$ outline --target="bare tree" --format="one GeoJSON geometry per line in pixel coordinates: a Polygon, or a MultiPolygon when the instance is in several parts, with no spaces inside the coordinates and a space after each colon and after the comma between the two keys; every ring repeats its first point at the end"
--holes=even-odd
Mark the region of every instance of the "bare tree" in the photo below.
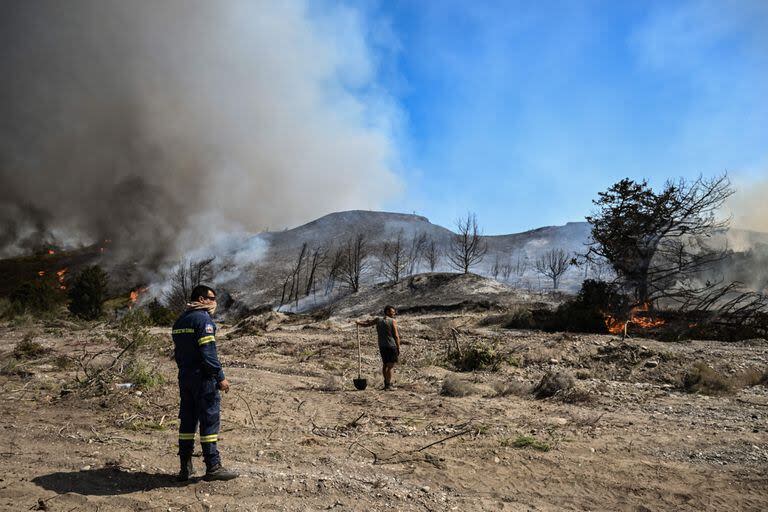
{"type": "Polygon", "coordinates": [[[503,281],[508,282],[513,270],[513,266],[511,262],[508,260],[502,264],[500,269],[503,281]]]}
{"type": "Polygon", "coordinates": [[[344,262],[344,251],[342,247],[339,247],[329,252],[330,256],[329,263],[327,267],[327,272],[325,292],[326,295],[333,292],[336,281],[340,278],[344,262]]]}
{"type": "Polygon", "coordinates": [[[328,256],[328,251],[322,246],[314,249],[307,263],[307,273],[305,291],[304,293],[306,297],[315,290],[315,284],[319,268],[325,261],[328,256]]]}
{"type": "Polygon", "coordinates": [[[487,251],[487,244],[483,238],[477,223],[476,215],[472,213],[468,213],[466,217],[458,219],[456,223],[457,232],[452,237],[448,252],[448,258],[452,266],[465,274],[469,273],[471,268],[482,261],[487,251]]]}
{"type": "Polygon", "coordinates": [[[389,281],[397,284],[410,266],[410,254],[412,253],[405,248],[403,231],[400,229],[395,240],[385,241],[382,247],[379,258],[381,265],[381,274],[389,281]]]}
{"type": "Polygon", "coordinates": [[[164,299],[165,305],[175,312],[182,312],[185,308],[194,287],[210,281],[212,277],[212,264],[216,257],[211,257],[200,260],[192,261],[181,258],[170,279],[170,288],[164,295],[164,299]]]}
{"type": "Polygon", "coordinates": [[[291,284],[290,293],[288,298],[288,302],[294,301],[297,307],[298,303],[301,286],[301,277],[303,265],[308,252],[308,246],[306,242],[302,244],[302,245],[295,263],[290,272],[291,280],[291,284]]]}
{"type": "Polygon", "coordinates": [[[516,275],[519,280],[524,276],[526,271],[528,267],[529,262],[527,256],[523,257],[519,254],[518,254],[512,269],[512,272],[516,275]]]}
{"type": "Polygon", "coordinates": [[[298,302],[300,298],[308,296],[314,290],[316,278],[320,266],[325,260],[327,256],[327,251],[322,247],[310,248],[307,243],[303,243],[300,249],[297,257],[294,263],[283,276],[283,282],[280,300],[280,306],[287,303],[293,302],[295,307],[298,307],[298,302]]]}
{"type": "Polygon", "coordinates": [[[414,234],[411,240],[408,256],[409,262],[407,272],[408,275],[412,275],[416,273],[423,254],[426,249],[428,238],[427,234],[424,232],[420,232],[414,234]]]}
{"type": "Polygon", "coordinates": [[[340,277],[345,284],[354,292],[359,291],[360,287],[361,278],[366,270],[366,259],[369,250],[368,245],[368,238],[363,232],[349,237],[342,245],[343,255],[340,277]]]}
{"type": "Polygon", "coordinates": [[[426,243],[424,251],[423,256],[430,270],[430,272],[434,272],[438,265],[441,257],[441,252],[437,243],[434,239],[430,237],[426,243]]]}
{"type": "Polygon", "coordinates": [[[501,261],[500,255],[497,253],[495,256],[494,261],[491,267],[491,275],[496,281],[500,273],[503,265],[501,261]]]}
{"type": "Polygon", "coordinates": [[[562,249],[551,249],[538,257],[535,261],[535,267],[538,273],[552,279],[553,283],[553,287],[556,291],[559,286],[559,282],[561,277],[567,270],[571,259],[567,253],[562,249]]]}

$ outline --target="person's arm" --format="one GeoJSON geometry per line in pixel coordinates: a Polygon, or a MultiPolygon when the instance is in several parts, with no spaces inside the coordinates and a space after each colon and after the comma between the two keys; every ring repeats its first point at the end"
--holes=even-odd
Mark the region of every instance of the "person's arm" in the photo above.
{"type": "Polygon", "coordinates": [[[359,321],[360,320],[356,320],[355,323],[360,326],[366,327],[370,327],[375,325],[376,323],[376,317],[372,319],[359,321]]]}
{"type": "Polygon", "coordinates": [[[215,378],[221,390],[225,392],[229,391],[229,383],[224,374],[221,363],[218,358],[215,341],[215,326],[211,323],[207,323],[199,330],[198,345],[202,360],[204,373],[215,378]]]}
{"type": "Polygon", "coordinates": [[[400,347],[401,339],[400,341],[399,331],[396,320],[392,318],[392,323],[394,336],[396,343],[398,352],[400,351],[400,347]]]}

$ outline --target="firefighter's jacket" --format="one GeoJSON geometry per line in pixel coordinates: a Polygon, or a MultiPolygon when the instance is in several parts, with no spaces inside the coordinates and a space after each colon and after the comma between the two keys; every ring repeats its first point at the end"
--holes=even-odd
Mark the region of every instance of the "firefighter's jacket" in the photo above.
{"type": "Polygon", "coordinates": [[[175,348],[175,358],[179,371],[179,380],[214,378],[218,383],[225,379],[221,364],[218,358],[215,342],[216,326],[206,310],[186,310],[175,323],[172,330],[172,336],[175,348]]]}

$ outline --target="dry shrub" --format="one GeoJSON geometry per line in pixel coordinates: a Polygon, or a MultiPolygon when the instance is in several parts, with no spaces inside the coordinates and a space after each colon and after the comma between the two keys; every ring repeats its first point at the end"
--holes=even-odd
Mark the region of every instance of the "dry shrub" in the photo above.
{"type": "Polygon", "coordinates": [[[341,378],[337,376],[333,375],[328,375],[318,387],[320,391],[332,392],[336,392],[341,391],[343,386],[341,378]]]}
{"type": "Polygon", "coordinates": [[[162,344],[162,340],[151,334],[149,327],[151,322],[148,314],[141,310],[135,310],[127,313],[118,321],[114,331],[106,333],[106,337],[115,343],[118,347],[132,351],[136,351],[143,348],[156,347],[162,344]]]}
{"type": "Polygon", "coordinates": [[[563,395],[570,392],[575,389],[575,379],[571,374],[564,371],[547,372],[540,381],[534,388],[532,392],[537,399],[549,398],[558,395],[563,395]]]}
{"type": "Polygon", "coordinates": [[[535,328],[535,323],[531,312],[527,309],[520,308],[498,315],[491,315],[484,318],[477,324],[480,326],[500,326],[507,329],[531,329],[535,328]]]}
{"type": "Polygon", "coordinates": [[[13,355],[16,359],[22,360],[29,359],[36,359],[50,352],[50,349],[44,347],[39,343],[34,341],[34,335],[30,334],[26,334],[23,338],[14,348],[13,355]]]}
{"type": "Polygon", "coordinates": [[[551,359],[555,358],[555,359],[559,358],[560,352],[550,348],[542,347],[536,347],[528,350],[523,356],[523,366],[527,366],[539,364],[548,364],[551,359]]]}
{"type": "Polygon", "coordinates": [[[735,381],[739,388],[751,387],[759,385],[768,386],[768,368],[764,369],[751,368],[746,370],[735,376],[733,380],[735,381]]]}
{"type": "Polygon", "coordinates": [[[514,396],[528,396],[532,391],[532,386],[528,383],[516,381],[499,381],[493,384],[494,394],[495,397],[514,396]]]}
{"type": "Polygon", "coordinates": [[[484,370],[497,371],[501,365],[505,360],[504,354],[499,351],[496,346],[488,342],[480,340],[481,341],[475,341],[462,349],[461,352],[457,351],[452,352],[450,356],[450,361],[458,371],[464,372],[469,371],[484,370]]]}
{"type": "Polygon", "coordinates": [[[521,435],[513,441],[502,442],[502,445],[505,446],[510,445],[516,448],[527,448],[529,447],[538,451],[546,452],[550,450],[551,448],[549,444],[538,440],[531,436],[521,435]]]}
{"type": "Polygon", "coordinates": [[[147,390],[161,385],[165,383],[165,377],[159,372],[157,368],[151,366],[142,358],[135,357],[130,359],[123,373],[123,377],[126,381],[134,384],[139,389],[147,390]]]}
{"type": "Polygon", "coordinates": [[[443,382],[440,394],[444,396],[457,397],[469,396],[477,393],[477,389],[470,383],[463,380],[455,375],[448,375],[443,382]]]}
{"type": "Polygon", "coordinates": [[[288,315],[276,311],[268,310],[255,315],[249,316],[241,320],[228,335],[229,338],[248,336],[259,336],[277,329],[283,323],[289,319],[288,315]]]}
{"type": "Polygon", "coordinates": [[[577,387],[565,391],[557,396],[562,402],[572,404],[590,404],[595,402],[595,396],[588,391],[577,387]]]}
{"type": "Polygon", "coordinates": [[[703,362],[700,361],[695,363],[693,367],[684,374],[681,383],[681,388],[685,391],[691,393],[700,393],[710,395],[725,394],[733,391],[733,384],[728,377],[725,376],[703,362]]]}

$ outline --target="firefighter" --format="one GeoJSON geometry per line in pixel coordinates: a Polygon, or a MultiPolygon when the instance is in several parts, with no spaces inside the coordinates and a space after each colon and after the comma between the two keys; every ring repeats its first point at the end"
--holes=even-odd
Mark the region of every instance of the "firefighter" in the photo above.
{"type": "Polygon", "coordinates": [[[187,481],[193,474],[192,457],[196,430],[199,424],[200,441],[206,466],[205,481],[235,479],[239,474],[222,467],[217,445],[220,420],[220,390],[228,393],[230,385],[224,374],[217,355],[215,342],[216,326],[211,317],[216,311],[216,293],[209,287],[200,284],[194,288],[186,310],[173,325],[172,335],[174,343],[180,395],[179,426],[179,453],[181,467],[178,477],[179,481],[187,481]]]}

